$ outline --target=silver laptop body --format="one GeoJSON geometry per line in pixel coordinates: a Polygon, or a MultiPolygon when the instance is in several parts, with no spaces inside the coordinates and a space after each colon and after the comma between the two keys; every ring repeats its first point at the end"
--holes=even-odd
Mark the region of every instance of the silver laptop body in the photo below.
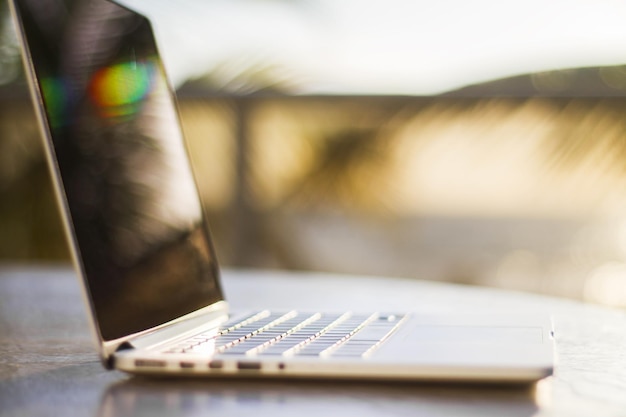
{"type": "Polygon", "coordinates": [[[9,0],[22,44],[26,71],[73,257],[90,313],[94,336],[105,367],[138,374],[202,375],[208,377],[265,377],[524,382],[532,382],[553,373],[552,326],[547,318],[478,316],[425,316],[403,312],[360,312],[258,311],[231,313],[221,291],[218,265],[184,145],[173,92],[168,83],[148,19],[130,10],[107,0],[9,0]]]}

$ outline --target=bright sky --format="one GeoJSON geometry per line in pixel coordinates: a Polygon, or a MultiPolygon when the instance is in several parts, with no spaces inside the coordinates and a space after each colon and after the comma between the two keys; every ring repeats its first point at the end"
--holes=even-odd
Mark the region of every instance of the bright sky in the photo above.
{"type": "Polygon", "coordinates": [[[228,70],[221,72],[223,78],[252,65],[275,66],[277,77],[295,81],[299,93],[432,94],[484,81],[536,71],[577,67],[626,64],[626,0],[531,0],[519,1],[471,0],[182,0],[122,0],[126,4],[151,17],[159,33],[161,48],[174,83],[178,84],[212,70],[220,63],[229,62],[228,70]]]}

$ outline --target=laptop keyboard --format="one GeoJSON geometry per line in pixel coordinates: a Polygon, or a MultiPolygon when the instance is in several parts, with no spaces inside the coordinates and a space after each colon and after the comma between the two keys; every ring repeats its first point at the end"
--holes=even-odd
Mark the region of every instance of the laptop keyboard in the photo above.
{"type": "Polygon", "coordinates": [[[402,323],[403,315],[363,314],[344,313],[340,314],[306,313],[294,311],[283,313],[263,311],[232,322],[228,322],[221,326],[219,330],[200,334],[184,340],[167,349],[165,353],[216,353],[220,355],[244,355],[250,357],[277,356],[323,356],[362,357],[370,354],[402,323]]]}

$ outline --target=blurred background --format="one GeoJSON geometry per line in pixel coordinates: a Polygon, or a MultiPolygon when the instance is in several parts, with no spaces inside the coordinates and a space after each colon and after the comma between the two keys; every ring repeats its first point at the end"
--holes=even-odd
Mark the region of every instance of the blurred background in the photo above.
{"type": "MultiPolygon", "coordinates": [[[[324,271],[402,277],[509,288],[626,307],[626,24],[626,6],[621,2],[562,1],[542,2],[367,0],[221,0],[127,0],[122,2],[153,19],[172,82],[178,91],[180,112],[194,167],[222,266],[324,271]]],[[[19,50],[5,0],[0,0],[0,263],[70,261],[22,69],[19,50]]]]}

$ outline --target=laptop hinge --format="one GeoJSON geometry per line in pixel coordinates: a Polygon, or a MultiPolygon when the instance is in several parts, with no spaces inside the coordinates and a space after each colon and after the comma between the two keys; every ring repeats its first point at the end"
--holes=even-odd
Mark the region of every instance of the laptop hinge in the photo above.
{"type": "Polygon", "coordinates": [[[214,326],[218,323],[227,319],[228,315],[228,304],[223,300],[212,305],[184,316],[178,319],[160,326],[113,341],[103,342],[102,347],[102,357],[104,366],[108,369],[114,368],[114,361],[113,357],[116,352],[132,349],[140,349],[155,346],[164,343],[178,337],[198,331],[205,327],[209,327],[214,326]]]}
{"type": "Polygon", "coordinates": [[[115,353],[122,351],[135,349],[134,348],[134,347],[130,342],[126,341],[125,341],[117,347],[114,353],[114,354],[108,356],[104,362],[103,360],[105,368],[110,370],[114,369],[115,365],[115,353]]]}

